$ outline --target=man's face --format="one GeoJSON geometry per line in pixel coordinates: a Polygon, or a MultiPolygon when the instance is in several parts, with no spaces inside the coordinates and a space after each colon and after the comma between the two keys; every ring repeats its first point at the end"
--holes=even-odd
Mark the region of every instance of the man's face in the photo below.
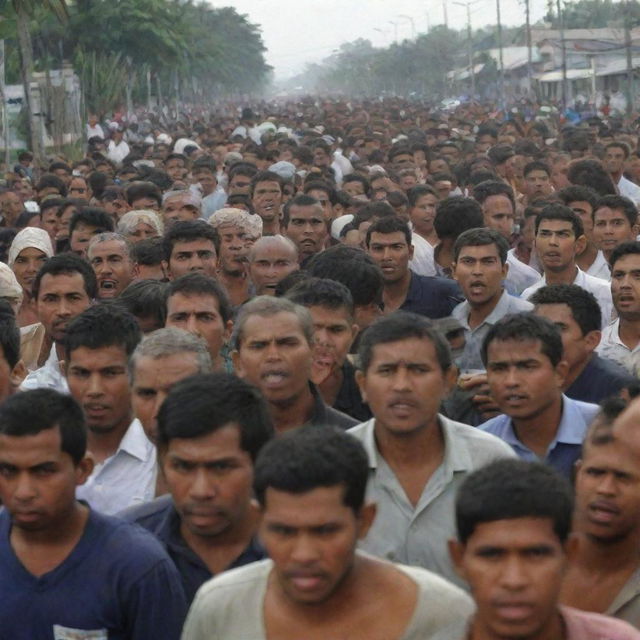
{"type": "Polygon", "coordinates": [[[24,208],[23,202],[17,193],[9,191],[0,195],[0,211],[6,221],[6,226],[13,226],[17,218],[24,208]]]}
{"type": "Polygon", "coordinates": [[[134,413],[141,423],[146,434],[150,441],[155,442],[157,435],[157,414],[161,406],[172,387],[178,382],[199,372],[197,356],[194,352],[184,352],[158,358],[144,356],[135,358],[132,403],[134,413]]]}
{"type": "Polygon", "coordinates": [[[435,195],[427,193],[418,198],[415,205],[410,210],[410,219],[413,225],[415,231],[423,235],[429,235],[433,233],[433,222],[435,217],[436,205],[438,200],[435,195]]]}
{"type": "Polygon", "coordinates": [[[455,165],[459,161],[460,157],[460,152],[455,146],[451,145],[447,145],[442,147],[439,151],[440,155],[446,159],[449,163],[455,165]]]}
{"type": "Polygon", "coordinates": [[[508,239],[512,234],[515,217],[514,208],[509,198],[505,195],[495,195],[487,197],[482,207],[485,226],[498,232],[503,236],[508,239]]]}
{"type": "Polygon", "coordinates": [[[71,173],[65,169],[61,168],[53,169],[53,174],[59,178],[68,186],[70,182],[71,178],[71,173]]]}
{"type": "Polygon", "coordinates": [[[147,210],[160,211],[160,204],[156,198],[145,196],[133,201],[131,204],[131,210],[147,210]]]}
{"type": "Polygon", "coordinates": [[[14,188],[15,193],[17,194],[21,202],[25,202],[33,197],[33,188],[29,180],[24,179],[15,183],[14,188]]]}
{"type": "Polygon", "coordinates": [[[308,308],[313,320],[314,328],[314,364],[326,369],[338,369],[343,365],[358,330],[348,309],[344,307],[334,309],[323,306],[312,306],[308,308]]]}
{"type": "Polygon", "coordinates": [[[64,339],[66,328],[71,321],[91,305],[91,301],[86,291],[83,276],[78,272],[56,274],[46,274],[41,278],[36,306],[38,317],[45,329],[46,335],[57,341],[64,339]]]}
{"type": "Polygon", "coordinates": [[[542,219],[539,224],[535,240],[536,251],[544,269],[553,272],[561,272],[568,268],[575,260],[575,256],[582,252],[587,239],[583,236],[576,239],[571,221],[542,219]]]}
{"type": "Polygon", "coordinates": [[[580,218],[582,221],[586,237],[588,238],[592,238],[594,225],[592,216],[593,210],[591,204],[585,201],[575,201],[567,204],[580,218]]]}
{"type": "Polygon", "coordinates": [[[577,529],[589,538],[602,542],[613,543],[627,538],[632,534],[636,536],[640,526],[640,474],[638,470],[637,454],[621,442],[615,441],[596,445],[589,443],[583,445],[582,458],[578,463],[575,481],[575,496],[576,500],[575,515],[577,529]]]}
{"type": "Polygon", "coordinates": [[[316,147],[313,151],[313,165],[317,167],[326,167],[330,166],[331,162],[331,157],[323,148],[316,147]]]}
{"type": "Polygon", "coordinates": [[[229,182],[228,189],[228,195],[235,195],[240,194],[249,195],[250,191],[251,177],[239,174],[235,174],[229,182]]]}
{"type": "Polygon", "coordinates": [[[400,341],[379,344],[374,347],[371,361],[366,371],[358,371],[356,377],[363,399],[368,402],[376,421],[376,427],[390,434],[400,436],[414,433],[432,425],[439,410],[441,400],[446,394],[453,380],[450,371],[443,372],[438,361],[435,346],[429,339],[408,338],[400,341]]]}
{"type": "Polygon", "coordinates": [[[0,500],[11,516],[12,526],[27,532],[47,531],[58,532],[68,523],[68,519],[74,508],[76,487],[84,483],[93,467],[86,459],[76,466],[70,455],[61,451],[61,435],[58,428],[54,427],[33,435],[21,436],[0,435],[0,500]]]}
{"type": "Polygon", "coordinates": [[[49,207],[41,212],[40,221],[40,227],[48,233],[55,247],[55,240],[60,228],[61,223],[59,215],[60,207],[49,207]]]}
{"type": "Polygon", "coordinates": [[[127,247],[122,241],[113,240],[93,244],[88,257],[95,273],[98,284],[98,298],[103,299],[112,299],[118,297],[122,292],[133,280],[133,265],[127,247]]]}
{"type": "Polygon", "coordinates": [[[201,171],[203,172],[194,173],[194,178],[195,182],[200,184],[204,196],[211,194],[216,189],[217,185],[217,180],[215,176],[212,172],[208,171],[201,171]]]}
{"type": "Polygon", "coordinates": [[[215,246],[211,240],[204,238],[186,241],[177,240],[173,245],[169,262],[169,271],[171,279],[175,279],[190,272],[199,271],[208,276],[214,277],[216,274],[217,259],[215,246]]]}
{"type": "Polygon", "coordinates": [[[282,243],[254,247],[249,269],[251,279],[256,291],[256,295],[275,295],[275,288],[282,279],[299,268],[296,251],[282,243]]]}
{"type": "Polygon", "coordinates": [[[282,191],[280,185],[277,181],[265,181],[256,183],[253,191],[252,204],[255,211],[262,218],[264,222],[271,223],[280,218],[280,209],[282,202],[282,191]]]}
{"type": "Polygon", "coordinates": [[[614,306],[619,316],[624,319],[633,320],[640,318],[640,255],[628,254],[617,260],[612,266],[611,289],[614,306]]]}
{"type": "Polygon", "coordinates": [[[568,179],[569,158],[560,158],[554,162],[551,168],[551,181],[555,189],[558,190],[571,185],[568,179]]]}
{"type": "Polygon", "coordinates": [[[487,353],[487,375],[491,394],[501,411],[512,418],[531,419],[541,414],[553,404],[559,397],[567,368],[566,362],[562,361],[554,368],[548,356],[544,354],[539,340],[494,340],[489,345],[487,353]]]}
{"type": "Polygon", "coordinates": [[[305,493],[295,494],[277,490],[270,487],[266,491],[260,530],[260,537],[270,558],[274,564],[274,574],[286,598],[298,605],[310,606],[324,603],[339,590],[353,567],[355,551],[358,540],[364,537],[373,518],[372,511],[366,507],[358,514],[344,504],[344,487],[340,485],[313,489],[305,493]]]}
{"type": "Polygon", "coordinates": [[[268,402],[277,405],[288,406],[308,389],[312,359],[311,347],[303,331],[300,320],[294,313],[280,312],[268,318],[257,315],[248,318],[244,326],[241,343],[233,355],[234,368],[237,375],[258,387],[268,402]]]}
{"type": "Polygon", "coordinates": [[[118,199],[107,202],[103,202],[102,206],[107,213],[113,217],[116,222],[119,221],[122,216],[130,210],[128,203],[123,199],[118,198],[118,199]]]}
{"type": "Polygon", "coordinates": [[[325,190],[321,189],[312,189],[306,194],[318,200],[322,208],[323,216],[326,223],[330,223],[335,217],[333,207],[328,194],[325,190]]]}
{"type": "Polygon", "coordinates": [[[478,137],[475,145],[475,149],[478,153],[485,154],[488,150],[490,148],[495,145],[496,139],[489,135],[482,135],[478,137]]]}
{"type": "Polygon", "coordinates": [[[177,195],[170,198],[165,201],[161,210],[165,227],[167,229],[179,220],[189,220],[196,219],[199,215],[193,215],[188,211],[184,209],[184,199],[182,195],[177,195]]]}
{"type": "Polygon", "coordinates": [[[382,270],[385,284],[393,284],[403,279],[407,274],[409,267],[409,262],[413,256],[413,246],[408,244],[405,236],[403,232],[400,231],[386,234],[377,232],[371,233],[368,252],[382,270]]]}
{"type": "Polygon", "coordinates": [[[289,220],[286,229],[286,234],[296,245],[298,249],[300,262],[302,262],[309,257],[323,250],[325,242],[327,238],[327,229],[322,211],[317,205],[293,205],[289,211],[289,220]]]}
{"type": "Polygon", "coordinates": [[[552,637],[553,626],[557,623],[559,594],[566,566],[566,552],[553,528],[551,518],[524,517],[479,523],[465,544],[452,543],[452,554],[459,573],[469,583],[477,609],[472,627],[478,637],[518,639],[552,637]]]}
{"type": "Polygon", "coordinates": [[[113,345],[94,349],[79,347],[73,350],[66,365],[66,374],[70,392],[83,409],[89,430],[97,434],[107,434],[117,430],[125,430],[131,420],[131,395],[127,365],[129,361],[124,347],[113,345]]]}
{"type": "Polygon", "coordinates": [[[73,177],[70,182],[68,188],[68,197],[82,199],[88,201],[90,197],[90,190],[86,181],[85,178],[73,177]]]}
{"type": "Polygon", "coordinates": [[[241,276],[246,273],[248,262],[248,255],[252,242],[243,227],[232,225],[225,225],[218,228],[220,240],[220,251],[218,261],[220,267],[223,272],[229,275],[236,276],[241,276]]]}
{"type": "Polygon", "coordinates": [[[42,251],[34,247],[27,247],[21,251],[16,258],[12,268],[18,282],[25,291],[31,293],[33,283],[39,270],[47,260],[46,254],[42,251]]]}
{"type": "Polygon", "coordinates": [[[613,147],[606,150],[603,160],[603,164],[608,172],[614,174],[620,173],[622,170],[626,159],[623,149],[617,147],[613,147]]]}
{"type": "Polygon", "coordinates": [[[215,365],[218,361],[220,351],[225,341],[229,336],[231,328],[231,321],[225,323],[220,312],[219,301],[215,296],[211,295],[186,294],[178,292],[169,297],[167,304],[167,315],[166,326],[185,330],[204,339],[207,344],[210,355],[215,365]]]}
{"type": "Polygon", "coordinates": [[[628,219],[622,210],[605,207],[599,207],[595,212],[593,226],[593,236],[596,246],[604,252],[609,253],[623,242],[635,240],[638,233],[638,225],[631,225],[628,219]]]}
{"type": "Polygon", "coordinates": [[[343,183],[343,190],[352,197],[365,195],[365,188],[363,184],[359,181],[354,180],[343,183]]]}
{"type": "Polygon", "coordinates": [[[524,179],[524,183],[526,194],[530,202],[531,201],[545,197],[550,194],[553,190],[549,174],[544,170],[540,169],[536,169],[529,172],[524,179]]]}
{"type": "Polygon", "coordinates": [[[413,156],[411,152],[407,151],[406,153],[402,153],[397,155],[393,158],[392,165],[395,171],[398,171],[413,166],[413,156]]]}
{"type": "Polygon", "coordinates": [[[499,252],[495,244],[479,246],[465,246],[461,248],[457,261],[454,265],[453,277],[459,284],[469,304],[474,307],[481,307],[492,301],[496,301],[502,294],[502,282],[507,274],[508,266],[501,263],[499,252]]]}
{"type": "Polygon", "coordinates": [[[165,171],[174,182],[183,179],[186,171],[185,165],[183,160],[179,158],[171,158],[165,162],[165,171]]]}
{"type": "Polygon", "coordinates": [[[70,247],[73,252],[85,258],[89,242],[94,235],[96,235],[102,231],[100,228],[80,222],[76,226],[70,236],[70,247]]]}

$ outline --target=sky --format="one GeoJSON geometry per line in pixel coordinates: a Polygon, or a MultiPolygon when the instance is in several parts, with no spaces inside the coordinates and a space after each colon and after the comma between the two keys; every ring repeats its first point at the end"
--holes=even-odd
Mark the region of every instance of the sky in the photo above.
{"type": "MultiPolygon", "coordinates": [[[[376,47],[389,46],[397,35],[398,40],[412,37],[413,33],[425,33],[428,27],[444,24],[443,2],[446,3],[449,28],[466,28],[466,1],[458,3],[451,0],[221,0],[207,0],[214,7],[233,6],[238,13],[247,15],[251,22],[261,27],[263,40],[267,48],[266,61],[275,68],[276,79],[284,79],[302,71],[306,62],[318,62],[330,55],[343,43],[353,41],[359,38],[368,39],[376,47]]],[[[498,22],[496,0],[472,0],[470,4],[472,27],[477,28],[498,22]]],[[[510,26],[519,25],[525,22],[524,0],[500,0],[502,24],[510,26]]],[[[546,10],[546,0],[530,0],[531,23],[541,19],[546,10]]]]}

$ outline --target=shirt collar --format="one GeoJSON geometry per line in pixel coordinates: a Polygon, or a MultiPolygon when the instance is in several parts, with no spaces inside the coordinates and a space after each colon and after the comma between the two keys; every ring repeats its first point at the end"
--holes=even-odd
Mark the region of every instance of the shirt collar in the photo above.
{"type": "Polygon", "coordinates": [[[143,462],[148,460],[154,449],[153,445],[148,439],[139,420],[137,418],[133,420],[121,441],[116,454],[122,451],[138,459],[143,462]]]}

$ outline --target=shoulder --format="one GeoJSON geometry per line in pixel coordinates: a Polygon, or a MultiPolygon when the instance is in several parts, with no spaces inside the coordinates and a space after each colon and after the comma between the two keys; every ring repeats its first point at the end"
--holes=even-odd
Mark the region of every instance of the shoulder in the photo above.
{"type": "Polygon", "coordinates": [[[545,285],[541,277],[540,280],[528,287],[522,292],[521,297],[522,299],[527,300],[540,288],[545,285]]]}
{"type": "Polygon", "coordinates": [[[129,522],[139,524],[147,528],[153,527],[160,519],[164,518],[166,514],[173,506],[173,501],[171,495],[167,494],[159,497],[149,502],[129,508],[117,514],[117,517],[129,522]]]}
{"type": "Polygon", "coordinates": [[[599,406],[596,404],[573,399],[566,396],[563,396],[563,401],[567,403],[570,407],[577,411],[584,417],[587,422],[591,422],[591,421],[599,411],[599,406]]]}
{"type": "Polygon", "coordinates": [[[326,410],[327,416],[331,425],[344,429],[349,429],[357,425],[357,420],[327,405],[326,410]]]}
{"type": "Polygon", "coordinates": [[[561,612],[565,622],[570,640],[600,640],[604,637],[608,640],[640,640],[640,631],[636,629],[627,622],[600,614],[578,610],[570,607],[561,607],[561,612]]]}
{"type": "Polygon", "coordinates": [[[514,311],[518,312],[523,311],[528,311],[532,310],[534,306],[531,302],[526,299],[518,297],[509,294],[509,299],[508,299],[510,311],[514,311]]]}
{"type": "MultiPolygon", "coordinates": [[[[457,445],[466,446],[473,459],[492,459],[497,456],[502,457],[513,457],[514,454],[512,448],[489,430],[471,426],[451,420],[441,415],[439,417],[441,423],[455,440],[457,445]]],[[[491,420],[496,420],[500,416],[491,420]]]]}
{"type": "Polygon", "coordinates": [[[418,585],[420,589],[426,591],[430,594],[435,594],[439,599],[443,598],[447,601],[452,602],[461,602],[467,604],[471,609],[471,598],[460,588],[439,575],[431,571],[420,567],[398,564],[393,564],[396,568],[404,573],[414,580],[418,585]]]}
{"type": "Polygon", "coordinates": [[[349,429],[348,433],[354,437],[360,440],[364,440],[367,435],[373,428],[375,419],[373,418],[369,420],[356,425],[349,429]]]}

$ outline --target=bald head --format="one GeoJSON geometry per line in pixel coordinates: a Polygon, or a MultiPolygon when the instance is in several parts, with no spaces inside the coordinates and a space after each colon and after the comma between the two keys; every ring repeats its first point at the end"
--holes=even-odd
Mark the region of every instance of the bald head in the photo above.
{"type": "Polygon", "coordinates": [[[276,285],[285,277],[299,268],[298,259],[298,252],[294,243],[286,237],[279,235],[261,237],[252,247],[249,253],[250,276],[256,290],[256,295],[274,295],[276,285]]]}

